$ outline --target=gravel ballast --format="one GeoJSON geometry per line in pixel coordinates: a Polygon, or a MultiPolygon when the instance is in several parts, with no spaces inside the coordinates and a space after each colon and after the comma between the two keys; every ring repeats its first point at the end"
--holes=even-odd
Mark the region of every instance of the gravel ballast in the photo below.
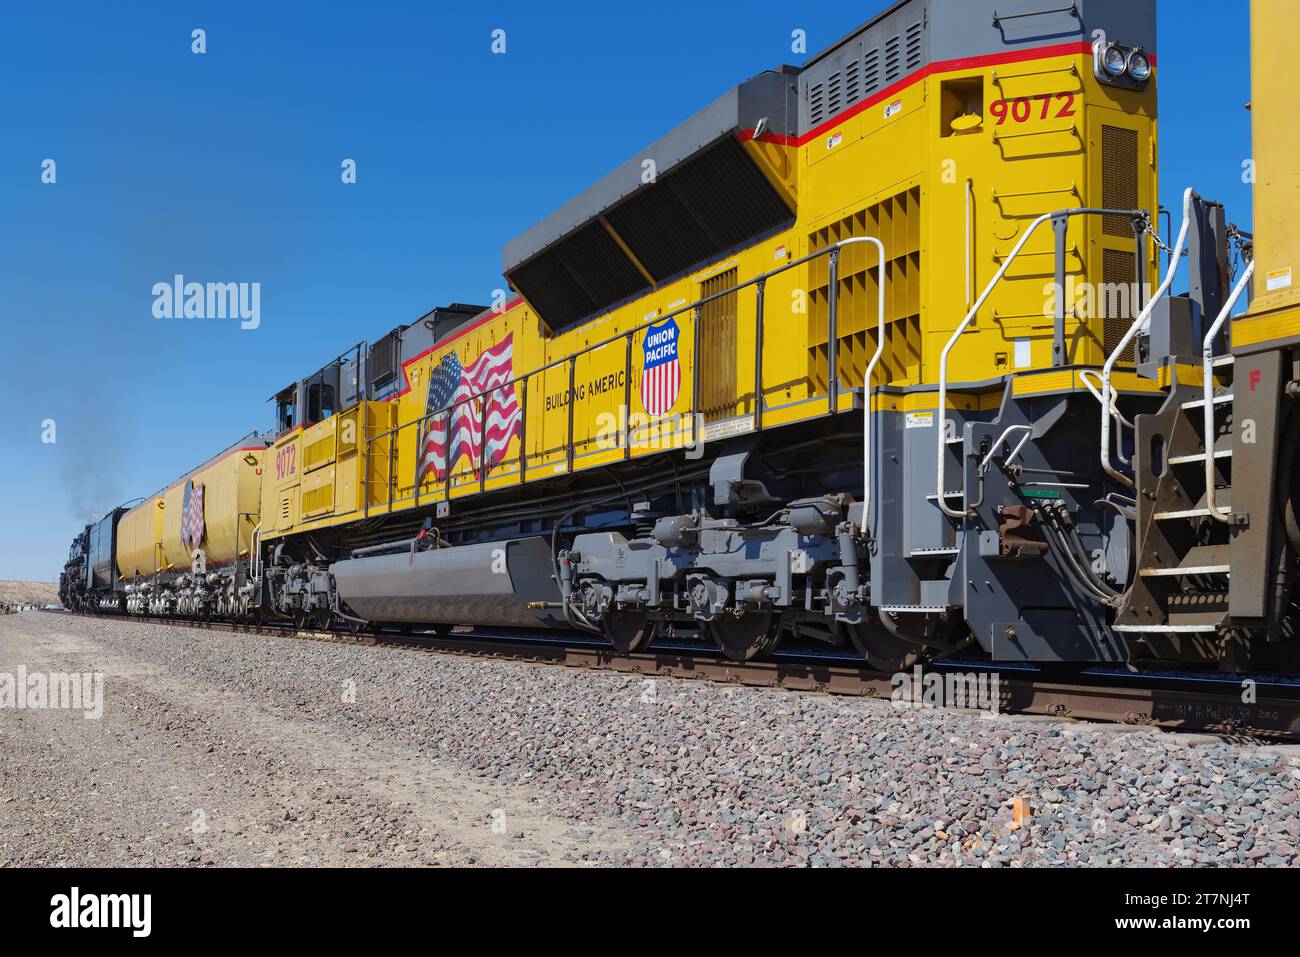
{"type": "Polygon", "coordinates": [[[79,711],[0,708],[0,865],[181,865],[718,865],[911,866],[994,865],[1293,865],[1300,859],[1300,752],[1288,747],[972,712],[896,709],[886,702],[737,687],[365,646],[32,612],[0,618],[0,672],[103,672],[103,718],[86,721],[79,711]]]}

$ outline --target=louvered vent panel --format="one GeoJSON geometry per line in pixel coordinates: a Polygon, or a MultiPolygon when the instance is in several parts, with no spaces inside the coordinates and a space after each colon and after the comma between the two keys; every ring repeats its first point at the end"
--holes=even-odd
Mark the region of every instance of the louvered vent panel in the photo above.
{"type": "MultiPolygon", "coordinates": [[[[1113,249],[1104,249],[1102,275],[1104,289],[1098,298],[1097,309],[1104,311],[1103,330],[1103,344],[1107,356],[1116,348],[1135,318],[1131,293],[1136,281],[1136,265],[1134,253],[1113,249]],[[1128,293],[1117,295],[1112,292],[1126,286],[1128,293]]],[[[1131,345],[1120,357],[1120,361],[1131,364],[1135,362],[1134,350],[1131,345]]]]}
{"type": "Polygon", "coordinates": [[[838,72],[831,75],[827,83],[826,112],[829,118],[835,116],[840,110],[842,106],[842,76],[838,72]]]}
{"type": "Polygon", "coordinates": [[[864,65],[864,95],[868,96],[879,90],[881,83],[881,53],[879,49],[873,49],[866,54],[864,65]]]}
{"type": "Polygon", "coordinates": [[[844,73],[844,92],[846,105],[852,105],[861,97],[860,77],[861,65],[856,57],[846,66],[844,73]]]}
{"type": "MultiPolygon", "coordinates": [[[[1104,208],[1136,210],[1139,206],[1138,135],[1137,131],[1106,125],[1102,126],[1102,201],[1104,208]]],[[[1123,216],[1105,216],[1103,227],[1105,235],[1126,238],[1132,237],[1134,233],[1131,220],[1123,216]]]]}
{"type": "Polygon", "coordinates": [[[887,40],[885,48],[885,84],[890,84],[900,79],[902,72],[901,39],[896,36],[887,40]]]}
{"type": "Polygon", "coordinates": [[[909,27],[907,33],[906,68],[909,73],[918,69],[923,65],[924,54],[923,43],[923,24],[919,22],[909,27]]]}
{"type": "MultiPolygon", "coordinates": [[[[700,408],[707,422],[730,418],[736,414],[737,387],[737,326],[738,296],[734,292],[706,302],[701,308],[702,336],[700,387],[701,396],[700,408]]],[[[703,282],[700,291],[702,297],[712,296],[737,286],[738,269],[731,268],[703,282]]]]}
{"type": "MultiPolygon", "coordinates": [[[[874,383],[912,384],[919,380],[922,342],[920,333],[921,283],[920,222],[921,197],[919,188],[912,188],[809,234],[809,251],[815,251],[852,236],[881,236],[891,259],[886,264],[886,343],[874,383]]],[[[837,316],[837,369],[842,389],[862,386],[867,365],[876,348],[878,295],[875,248],[864,243],[844,248],[839,265],[837,316]]],[[[808,364],[808,394],[825,395],[827,388],[829,308],[829,266],[826,256],[809,263],[808,364]]]]}

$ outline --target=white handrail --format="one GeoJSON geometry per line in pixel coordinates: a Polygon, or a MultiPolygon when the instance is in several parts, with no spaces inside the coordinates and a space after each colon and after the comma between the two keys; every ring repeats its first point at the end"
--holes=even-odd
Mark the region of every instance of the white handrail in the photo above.
{"type": "Polygon", "coordinates": [[[963,518],[965,513],[949,507],[946,501],[944,485],[944,472],[947,432],[947,365],[950,352],[1033,234],[1040,225],[1060,215],[1060,211],[1042,215],[1031,224],[952,335],[941,352],[938,388],[938,425],[936,441],[936,486],[937,502],[943,513],[952,518],[963,518]]]}
{"type": "Polygon", "coordinates": [[[260,531],[263,524],[259,521],[250,534],[250,577],[256,577],[260,579],[260,531]]]}
{"type": "Polygon", "coordinates": [[[1215,470],[1215,447],[1213,389],[1213,372],[1214,366],[1213,341],[1242,294],[1254,272],[1256,263],[1252,260],[1236,285],[1220,313],[1204,337],[1202,355],[1203,377],[1205,461],[1206,503],[1209,513],[1214,520],[1227,524],[1231,520],[1217,509],[1216,497],[1215,470]]]}
{"type": "Polygon", "coordinates": [[[978,467],[980,472],[986,471],[990,462],[996,453],[1007,440],[1013,432],[1024,431],[1025,435],[1009,454],[1004,462],[1004,466],[1008,466],[1012,463],[1024,446],[1032,436],[1034,426],[1021,424],[1008,426],[1001,435],[991,446],[988,452],[978,467]]]}
{"type": "MultiPolygon", "coordinates": [[[[1101,380],[1101,371],[1089,368],[1077,370],[1081,382],[1098,403],[1104,401],[1100,390],[1101,380]],[[1091,382],[1089,377],[1096,377],[1098,385],[1094,386],[1091,382]]],[[[1131,429],[1135,428],[1135,424],[1123,416],[1117,407],[1116,397],[1112,394],[1111,409],[1116,420],[1122,425],[1131,429]]]]}
{"type": "Polygon", "coordinates": [[[1131,325],[1120,342],[1109,356],[1102,369],[1102,412],[1100,449],[1101,461],[1104,471],[1119,482],[1133,488],[1133,481],[1113,467],[1110,457],[1110,431],[1112,396],[1110,379],[1115,363],[1137,334],[1146,326],[1156,306],[1168,291],[1174,279],[1181,261],[1190,226],[1193,200],[1198,196],[1190,186],[1184,193],[1184,216],[1177,242],[1171,255],[1171,261],[1165,277],[1161,285],[1131,325]]]}
{"type": "Polygon", "coordinates": [[[883,354],[886,334],[885,293],[886,271],[886,250],[882,241],[875,237],[851,237],[836,244],[839,248],[858,243],[871,243],[877,248],[879,258],[878,267],[878,317],[876,349],[866,368],[864,378],[864,492],[861,528],[862,535],[869,535],[869,512],[871,492],[872,450],[872,378],[874,370],[883,354]]]}

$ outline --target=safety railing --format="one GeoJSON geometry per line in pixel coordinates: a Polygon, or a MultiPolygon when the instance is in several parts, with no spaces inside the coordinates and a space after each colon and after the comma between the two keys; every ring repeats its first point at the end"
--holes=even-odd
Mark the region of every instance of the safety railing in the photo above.
{"type": "Polygon", "coordinates": [[[1112,419],[1120,415],[1115,407],[1111,383],[1111,378],[1114,367],[1119,358],[1141,331],[1145,329],[1156,306],[1168,292],[1176,275],[1188,237],[1194,201],[1199,197],[1191,187],[1184,192],[1183,221],[1164,279],[1152,297],[1127,330],[1104,364],[1101,379],[1101,427],[1100,458],[1104,471],[1114,479],[1130,488],[1134,488],[1134,481],[1113,466],[1110,456],[1110,427],[1112,419]]]}
{"type": "MultiPolygon", "coordinates": [[[[447,436],[441,501],[450,501],[453,489],[451,447],[457,411],[466,404],[476,403],[480,441],[478,461],[463,475],[477,473],[478,491],[484,491],[492,464],[485,454],[486,411],[491,395],[521,385],[518,484],[526,482],[528,469],[527,418],[529,383],[535,378],[567,366],[568,376],[565,471],[573,472],[576,452],[574,418],[577,361],[615,343],[624,342],[624,410],[631,410],[632,352],[635,337],[646,330],[690,313],[692,317],[692,391],[690,416],[692,445],[700,442],[700,353],[703,309],[707,304],[750,288],[755,288],[755,331],[753,432],[764,429],[763,358],[766,283],[772,278],[824,257],[828,257],[828,367],[826,400],[828,415],[839,410],[839,378],[837,366],[839,258],[843,248],[867,242],[878,247],[879,316],[876,354],[871,359],[866,374],[868,393],[870,378],[883,353],[886,251],[882,243],[873,237],[848,237],[738,284],[700,298],[660,316],[656,316],[501,383],[460,398],[446,406],[372,436],[363,433],[365,447],[363,468],[368,478],[371,470],[371,444],[389,440],[388,511],[394,509],[397,480],[395,469],[399,436],[409,429],[415,429],[416,443],[412,498],[418,507],[426,481],[421,481],[422,446],[430,423],[442,416],[447,436]]],[[[631,414],[627,413],[620,440],[624,461],[632,455],[631,414]]],[[[870,470],[870,398],[868,394],[865,456],[870,470]]],[[[370,493],[367,486],[363,505],[366,516],[370,511],[370,493]]]]}
{"type": "MultiPolygon", "coordinates": [[[[948,361],[952,350],[1039,227],[1050,221],[1055,224],[1056,301],[1053,358],[1054,366],[1064,365],[1065,282],[1066,264],[1066,226],[1071,218],[1084,215],[1129,217],[1133,219],[1139,252],[1141,253],[1149,215],[1141,210],[1121,210],[1087,207],[1062,210],[1041,215],[1030,224],[946,343],[940,355],[937,407],[940,427],[936,431],[936,501],[942,512],[952,518],[962,518],[966,515],[964,470],[961,489],[952,491],[952,496],[961,496],[964,506],[960,509],[951,508],[948,503],[949,494],[944,481],[947,446],[947,405],[948,361]]],[[[1145,258],[1139,254],[1137,261],[1139,270],[1145,258]]]]}
{"type": "Polygon", "coordinates": [[[1226,524],[1231,521],[1228,516],[1219,511],[1216,500],[1217,496],[1215,469],[1215,444],[1214,417],[1215,413],[1213,372],[1215,367],[1214,340],[1248,285],[1254,273],[1256,262],[1252,259],[1239,279],[1219,314],[1204,337],[1202,353],[1203,393],[1203,431],[1205,450],[1205,460],[1206,506],[1212,519],[1226,524]]]}

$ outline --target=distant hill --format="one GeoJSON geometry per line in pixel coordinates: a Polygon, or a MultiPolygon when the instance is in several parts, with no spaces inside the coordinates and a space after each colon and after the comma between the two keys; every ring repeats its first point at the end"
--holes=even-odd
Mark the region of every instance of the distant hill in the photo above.
{"type": "Polygon", "coordinates": [[[40,605],[53,604],[58,602],[58,585],[54,583],[32,582],[0,581],[0,603],[23,604],[32,603],[40,605]]]}

